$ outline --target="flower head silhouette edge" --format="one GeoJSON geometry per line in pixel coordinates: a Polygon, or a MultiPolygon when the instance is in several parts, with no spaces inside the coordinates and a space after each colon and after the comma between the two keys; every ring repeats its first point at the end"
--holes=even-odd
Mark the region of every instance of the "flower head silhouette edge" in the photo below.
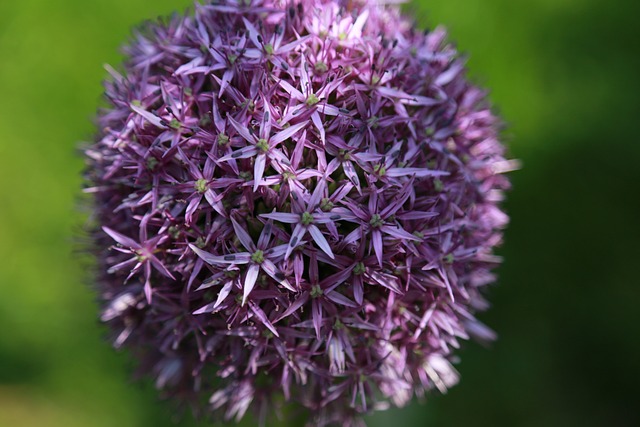
{"type": "Polygon", "coordinates": [[[452,364],[460,339],[492,340],[494,333],[474,317],[487,306],[481,292],[496,279],[491,271],[501,260],[492,251],[500,242],[507,217],[498,207],[509,184],[503,173],[515,168],[498,139],[499,121],[492,113],[483,91],[466,80],[464,62],[440,30],[418,32],[395,6],[366,1],[306,0],[223,0],[194,5],[193,14],[179,15],[139,28],[128,47],[122,74],[108,66],[111,77],[106,83],[107,106],[99,115],[100,131],[95,143],[85,149],[87,191],[93,194],[95,223],[92,239],[99,265],[97,283],[103,307],[102,318],[114,333],[114,346],[129,348],[139,357],[141,372],[152,376],[163,393],[224,418],[240,420],[250,407],[263,419],[287,401],[309,410],[312,425],[360,423],[359,415],[391,405],[400,406],[434,388],[444,392],[459,379],[452,364]]]}

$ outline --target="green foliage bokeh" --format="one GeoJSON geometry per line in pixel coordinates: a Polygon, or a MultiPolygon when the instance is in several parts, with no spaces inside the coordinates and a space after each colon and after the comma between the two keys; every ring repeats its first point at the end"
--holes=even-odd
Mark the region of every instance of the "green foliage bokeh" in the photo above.
{"type": "MultiPolygon", "coordinates": [[[[639,2],[588,0],[415,0],[404,7],[422,27],[445,24],[462,52],[468,53],[471,78],[490,90],[492,100],[507,124],[505,135],[513,156],[522,160],[525,167],[512,175],[514,186],[506,206],[512,220],[501,255],[507,258],[490,298],[494,307],[482,317],[501,337],[490,349],[467,343],[461,352],[462,382],[446,396],[432,396],[426,403],[369,417],[371,427],[396,425],[468,426],[640,426],[636,403],[640,366],[637,254],[640,170],[637,137],[640,52],[639,2]]],[[[130,381],[132,364],[126,354],[113,352],[98,321],[94,296],[77,251],[83,212],[78,212],[83,162],[76,150],[79,142],[91,140],[94,129],[92,118],[101,102],[103,63],[119,64],[119,49],[135,23],[190,6],[190,0],[57,0],[1,0],[0,9],[0,326],[0,426],[77,427],[174,426],[171,406],[158,401],[150,384],[130,381]]],[[[178,425],[198,426],[187,413],[178,425]]]]}

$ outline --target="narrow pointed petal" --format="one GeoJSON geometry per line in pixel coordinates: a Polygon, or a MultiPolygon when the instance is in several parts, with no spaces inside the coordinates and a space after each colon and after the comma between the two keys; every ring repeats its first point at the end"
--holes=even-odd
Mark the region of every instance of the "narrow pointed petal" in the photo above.
{"type": "Polygon", "coordinates": [[[233,69],[228,69],[224,72],[223,77],[220,85],[220,89],[218,94],[218,98],[222,98],[227,88],[228,88],[235,73],[233,69]]]}
{"type": "Polygon", "coordinates": [[[294,135],[303,128],[307,126],[307,122],[302,122],[297,124],[289,126],[289,127],[277,133],[272,137],[270,138],[269,143],[272,146],[276,145],[286,140],[294,135]]]}
{"type": "Polygon", "coordinates": [[[354,277],[353,282],[353,288],[354,298],[357,304],[360,305],[363,303],[364,291],[362,277],[361,275],[359,276],[354,277]]]}
{"type": "Polygon", "coordinates": [[[259,265],[255,264],[251,264],[248,268],[245,278],[243,289],[243,297],[242,304],[245,304],[249,295],[253,289],[257,280],[260,269],[259,265]]]}
{"type": "Polygon", "coordinates": [[[144,292],[146,299],[147,303],[150,304],[152,303],[152,294],[153,292],[149,278],[146,279],[144,286],[144,292]]]}
{"type": "Polygon", "coordinates": [[[133,249],[140,249],[141,245],[137,242],[130,238],[107,227],[103,226],[102,229],[106,233],[118,243],[125,247],[133,249]]]}
{"type": "Polygon", "coordinates": [[[201,314],[209,312],[214,312],[218,308],[231,292],[233,286],[233,282],[229,280],[223,287],[218,294],[216,301],[213,303],[208,304],[193,312],[194,315],[201,314]]]}
{"type": "Polygon", "coordinates": [[[246,126],[241,124],[234,119],[230,116],[227,117],[227,118],[236,131],[248,142],[253,144],[256,142],[256,138],[251,134],[246,126]]]}
{"type": "Polygon", "coordinates": [[[254,165],[254,177],[253,192],[257,191],[259,187],[263,177],[266,165],[266,155],[263,153],[257,155],[254,165]]]}
{"type": "Polygon", "coordinates": [[[379,229],[383,232],[398,239],[416,241],[420,241],[421,239],[412,234],[407,232],[401,228],[387,225],[384,225],[379,229]]]}
{"type": "Polygon", "coordinates": [[[342,164],[343,170],[348,179],[352,182],[359,192],[361,191],[359,178],[351,161],[343,161],[342,164]]]}
{"type": "Polygon", "coordinates": [[[342,305],[348,307],[357,307],[358,305],[345,296],[335,291],[331,291],[333,292],[329,292],[325,293],[326,297],[332,301],[340,305],[342,305]]]}
{"type": "Polygon", "coordinates": [[[310,225],[308,228],[309,232],[312,237],[314,241],[322,251],[326,253],[330,258],[334,259],[335,257],[328,242],[318,227],[314,225],[310,225]]]}
{"type": "Polygon", "coordinates": [[[273,262],[265,258],[261,265],[262,270],[264,271],[272,278],[280,284],[287,289],[292,292],[296,292],[296,291],[287,280],[283,272],[279,270],[273,262]]]}
{"type": "Polygon", "coordinates": [[[312,300],[312,314],[313,324],[316,334],[317,339],[320,340],[321,338],[321,330],[323,322],[323,311],[322,306],[318,298],[312,300]]]}
{"type": "Polygon", "coordinates": [[[300,224],[297,224],[292,233],[286,253],[284,258],[288,258],[295,247],[299,245],[302,239],[306,232],[306,228],[300,224]]]}
{"type": "Polygon", "coordinates": [[[278,54],[288,53],[289,52],[294,49],[298,46],[306,42],[311,36],[312,35],[308,35],[300,38],[294,41],[282,46],[277,49],[278,54]]]}
{"type": "Polygon", "coordinates": [[[372,243],[376,257],[381,268],[382,267],[383,249],[382,234],[380,230],[371,230],[371,237],[372,243]]]}
{"type": "Polygon", "coordinates": [[[159,272],[165,276],[174,280],[176,280],[175,278],[164,265],[157,257],[152,255],[149,259],[151,263],[159,272]]]}
{"type": "Polygon", "coordinates": [[[298,90],[290,84],[284,80],[280,80],[279,83],[282,88],[292,97],[302,101],[304,100],[304,96],[303,93],[298,90]]]}
{"type": "Polygon", "coordinates": [[[276,246],[268,249],[264,251],[265,255],[272,259],[276,259],[281,257],[284,256],[289,246],[288,244],[284,244],[282,245],[276,246]]]}
{"type": "Polygon", "coordinates": [[[324,144],[326,139],[326,137],[324,125],[322,121],[318,112],[317,111],[312,114],[311,118],[314,125],[318,131],[320,137],[320,141],[324,144]]]}
{"type": "Polygon", "coordinates": [[[450,173],[446,171],[432,170],[425,168],[391,168],[387,170],[385,175],[389,177],[414,176],[419,178],[428,177],[433,177],[446,176],[450,174],[450,173]]]}
{"type": "Polygon", "coordinates": [[[262,44],[259,40],[260,34],[258,30],[256,28],[250,21],[243,17],[242,19],[249,34],[249,37],[256,47],[261,48],[262,44]]]}
{"type": "Polygon", "coordinates": [[[249,158],[254,156],[258,153],[258,149],[254,146],[249,146],[235,151],[220,158],[219,161],[228,161],[234,159],[240,159],[249,158]]]}
{"type": "Polygon", "coordinates": [[[204,194],[205,198],[211,207],[223,217],[227,217],[227,214],[225,210],[224,206],[220,200],[220,198],[213,190],[209,189],[204,194]]]}
{"type": "Polygon", "coordinates": [[[234,218],[231,218],[232,225],[236,235],[241,243],[247,251],[255,252],[256,247],[248,233],[234,218]]]}
{"type": "Polygon", "coordinates": [[[246,264],[250,262],[250,254],[247,252],[217,256],[214,255],[202,250],[193,244],[189,244],[189,247],[202,259],[210,265],[219,266],[234,264],[238,265],[242,264],[246,264]]]}
{"type": "Polygon", "coordinates": [[[307,290],[302,295],[295,300],[274,322],[274,323],[287,317],[294,313],[308,301],[310,294],[307,290]]]}
{"type": "Polygon", "coordinates": [[[378,269],[371,268],[367,268],[365,275],[368,279],[373,281],[390,290],[397,294],[402,294],[398,278],[394,276],[380,272],[378,269]]]}
{"type": "Polygon", "coordinates": [[[140,107],[130,103],[130,108],[136,113],[141,116],[149,122],[155,126],[166,130],[167,126],[163,122],[161,118],[147,111],[140,107]]]}
{"type": "Polygon", "coordinates": [[[396,214],[396,218],[403,220],[418,220],[427,219],[435,217],[439,215],[439,213],[435,212],[410,211],[400,214],[396,214]]]}
{"type": "Polygon", "coordinates": [[[257,243],[257,248],[263,250],[266,248],[271,236],[273,224],[271,220],[270,220],[265,223],[265,224],[262,230],[257,243]]]}
{"type": "Polygon", "coordinates": [[[290,213],[276,212],[272,212],[274,213],[260,214],[260,217],[271,219],[280,222],[294,224],[299,222],[301,218],[299,214],[290,213]]]}
{"type": "Polygon", "coordinates": [[[258,305],[251,301],[249,302],[249,306],[251,310],[259,321],[273,333],[277,337],[279,337],[279,334],[275,326],[269,320],[265,313],[258,305]]]}

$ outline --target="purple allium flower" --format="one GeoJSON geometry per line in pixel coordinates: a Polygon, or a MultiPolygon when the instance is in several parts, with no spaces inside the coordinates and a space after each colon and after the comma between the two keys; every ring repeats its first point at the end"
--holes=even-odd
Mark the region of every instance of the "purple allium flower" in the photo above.
{"type": "Polygon", "coordinates": [[[141,359],[140,370],[155,377],[157,387],[172,396],[226,419],[241,419],[250,407],[263,418],[289,401],[307,409],[312,425],[360,423],[358,415],[393,405],[400,406],[434,388],[444,392],[459,379],[451,363],[460,339],[492,340],[494,334],[473,316],[487,306],[481,291],[495,279],[490,270],[501,260],[492,251],[501,241],[507,218],[498,205],[510,183],[502,174],[514,168],[498,138],[499,123],[486,102],[484,92],[466,81],[463,61],[445,39],[445,31],[418,32],[396,7],[363,0],[221,0],[195,5],[195,13],[149,24],[135,33],[122,74],[111,68],[106,88],[108,107],[99,115],[100,131],[96,143],[86,149],[88,191],[94,195],[96,226],[92,234],[98,257],[102,318],[114,332],[115,347],[130,347],[141,359]]]}

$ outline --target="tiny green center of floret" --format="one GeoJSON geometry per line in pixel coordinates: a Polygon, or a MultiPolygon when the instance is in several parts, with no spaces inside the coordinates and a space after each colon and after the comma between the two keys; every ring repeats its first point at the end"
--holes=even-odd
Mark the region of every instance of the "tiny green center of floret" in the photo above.
{"type": "Polygon", "coordinates": [[[264,252],[261,250],[256,250],[251,256],[251,260],[255,263],[259,264],[263,262],[264,260],[264,252]]]}
{"type": "Polygon", "coordinates": [[[333,209],[334,205],[332,201],[328,198],[323,198],[321,201],[320,205],[320,209],[325,212],[331,211],[333,209]]]}
{"type": "Polygon", "coordinates": [[[384,176],[386,174],[386,170],[385,166],[380,164],[376,164],[373,169],[376,174],[380,176],[384,176]]]}
{"type": "Polygon", "coordinates": [[[365,271],[365,267],[364,263],[360,262],[358,263],[357,263],[353,270],[354,275],[359,276],[357,275],[362,275],[365,271]]]}
{"type": "Polygon", "coordinates": [[[314,285],[311,290],[310,294],[312,298],[317,298],[323,295],[323,292],[322,288],[318,285],[314,285]]]}
{"type": "Polygon", "coordinates": [[[317,72],[323,73],[327,71],[328,69],[327,65],[322,61],[320,61],[316,63],[314,67],[317,72]]]}
{"type": "Polygon", "coordinates": [[[306,100],[306,104],[309,106],[312,106],[318,103],[321,100],[313,93],[309,95],[306,100]]]}
{"type": "Polygon", "coordinates": [[[175,129],[179,129],[181,126],[180,122],[175,118],[173,118],[170,122],[170,126],[175,129]]]}
{"type": "Polygon", "coordinates": [[[199,193],[205,193],[208,189],[208,181],[204,179],[198,179],[195,183],[194,185],[194,189],[199,193]]]}
{"type": "Polygon", "coordinates": [[[343,149],[340,149],[339,152],[339,157],[344,161],[349,161],[351,158],[351,156],[349,152],[343,149]]]}
{"type": "Polygon", "coordinates": [[[229,136],[228,136],[224,133],[220,133],[217,138],[217,141],[218,145],[223,146],[229,143],[229,136]]]}
{"type": "Polygon", "coordinates": [[[381,215],[375,214],[371,216],[370,224],[373,228],[377,228],[381,227],[384,223],[384,222],[380,216],[381,215]]]}
{"type": "Polygon", "coordinates": [[[301,216],[301,223],[304,225],[310,225],[314,220],[313,215],[308,212],[304,212],[301,216]]]}
{"type": "Polygon", "coordinates": [[[268,142],[266,139],[260,138],[262,139],[259,139],[256,145],[256,146],[260,151],[264,152],[268,151],[269,147],[268,142]]]}
{"type": "Polygon", "coordinates": [[[282,173],[282,177],[283,181],[287,181],[290,180],[295,179],[296,175],[294,173],[287,171],[286,171],[282,173]]]}
{"type": "Polygon", "coordinates": [[[264,47],[265,52],[269,55],[273,54],[274,50],[274,48],[272,44],[265,44],[264,47]]]}

